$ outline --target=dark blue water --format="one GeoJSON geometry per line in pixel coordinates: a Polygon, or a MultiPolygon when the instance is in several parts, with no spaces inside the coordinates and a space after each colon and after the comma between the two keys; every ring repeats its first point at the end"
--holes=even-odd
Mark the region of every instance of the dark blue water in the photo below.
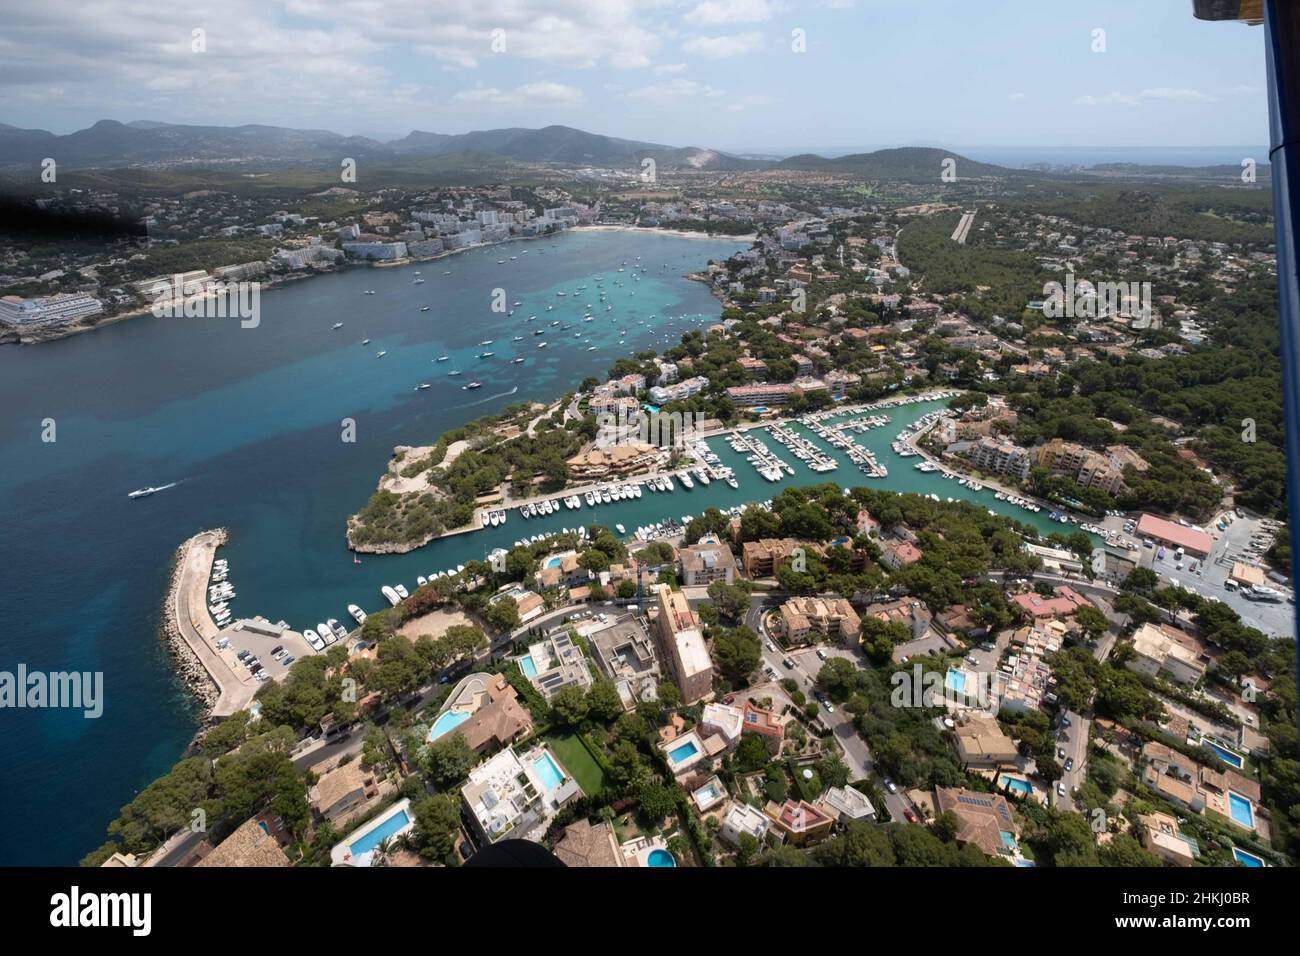
{"type": "Polygon", "coordinates": [[[0,773],[6,805],[0,832],[0,864],[70,864],[98,845],[118,808],[177,759],[196,728],[194,708],[156,635],[173,550],[204,527],[227,526],[237,612],[285,619],[301,628],[343,614],[347,601],[377,607],[380,580],[412,580],[425,556],[430,570],[452,564],[426,552],[352,564],[344,539],[345,517],[366,502],[395,445],[429,443],[449,428],[518,400],[550,400],[627,352],[676,340],[683,330],[716,321],[718,307],[703,285],[681,277],[737,250],[741,243],[615,231],[508,244],[411,267],[351,271],[295,283],[262,294],[260,327],[242,330],[236,320],[141,318],[48,345],[0,348],[0,669],[104,671],[106,707],[100,720],[57,710],[0,710],[0,773]],[[557,318],[575,326],[566,333],[548,327],[549,348],[539,351],[530,330],[557,318]],[[525,303],[510,317],[490,311],[492,289],[525,303]],[[133,488],[177,481],[177,487],[135,502],[125,496],[133,488]],[[356,421],[356,443],[341,442],[340,419],[356,421]],[[616,311],[607,314],[597,299],[597,275],[616,311]],[[494,338],[492,360],[475,359],[484,338],[494,338]],[[40,441],[44,419],[55,421],[56,442],[40,441]],[[475,393],[459,388],[471,375],[484,383],[475,393]],[[634,282],[637,255],[648,271],[634,282]],[[588,301],[596,321],[581,322],[588,301]],[[413,285],[417,268],[428,281],[413,285]]]}

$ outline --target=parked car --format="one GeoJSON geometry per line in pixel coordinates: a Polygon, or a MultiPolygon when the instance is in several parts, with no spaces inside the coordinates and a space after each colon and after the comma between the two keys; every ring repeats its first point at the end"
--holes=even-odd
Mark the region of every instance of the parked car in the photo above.
{"type": "Polygon", "coordinates": [[[892,780],[886,779],[885,782],[885,786],[889,793],[893,794],[897,793],[897,786],[892,780]]]}
{"type": "Polygon", "coordinates": [[[817,656],[822,662],[828,660],[828,655],[823,649],[819,648],[815,651],[817,656]]]}
{"type": "Polygon", "coordinates": [[[1066,795],[1066,789],[1063,783],[1059,782],[1058,783],[1056,788],[1058,796],[1063,797],[1066,795]]]}
{"type": "Polygon", "coordinates": [[[1066,752],[1065,752],[1064,748],[1058,748],[1057,754],[1058,758],[1064,760],[1066,756],[1066,752]]]}
{"type": "Polygon", "coordinates": [[[1073,770],[1074,764],[1073,758],[1066,758],[1064,765],[1065,772],[1069,772],[1073,770]]]}
{"type": "Polygon", "coordinates": [[[784,667],[791,670],[795,668],[795,663],[791,657],[785,657],[782,662],[784,667]]]}

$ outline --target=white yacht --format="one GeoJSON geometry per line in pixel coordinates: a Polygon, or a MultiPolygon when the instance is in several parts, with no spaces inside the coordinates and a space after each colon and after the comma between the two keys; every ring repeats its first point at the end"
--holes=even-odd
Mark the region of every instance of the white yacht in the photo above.
{"type": "Polygon", "coordinates": [[[401,602],[401,598],[395,590],[391,586],[385,585],[380,588],[382,594],[391,606],[396,606],[401,602]]]}
{"type": "Polygon", "coordinates": [[[409,598],[409,594],[406,588],[401,584],[397,584],[394,589],[401,599],[409,598]]]}
{"type": "Polygon", "coordinates": [[[350,604],[347,608],[348,612],[359,625],[364,625],[366,618],[365,612],[358,606],[354,604],[350,604]]]}

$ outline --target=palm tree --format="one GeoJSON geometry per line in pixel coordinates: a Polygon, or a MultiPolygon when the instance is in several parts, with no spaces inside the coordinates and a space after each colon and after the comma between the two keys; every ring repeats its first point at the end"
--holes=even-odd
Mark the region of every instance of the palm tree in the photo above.
{"type": "Polygon", "coordinates": [[[379,842],[374,851],[372,859],[371,866],[387,866],[389,855],[393,848],[392,842],[390,838],[385,838],[379,842]]]}

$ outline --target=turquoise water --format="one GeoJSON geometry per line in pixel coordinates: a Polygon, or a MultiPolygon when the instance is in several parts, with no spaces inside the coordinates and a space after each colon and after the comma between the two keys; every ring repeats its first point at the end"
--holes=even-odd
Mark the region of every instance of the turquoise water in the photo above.
{"type": "MultiPolygon", "coordinates": [[[[126,802],[179,758],[197,728],[194,704],[155,635],[173,553],[185,537],[205,528],[227,526],[235,615],[259,614],[303,628],[330,616],[345,620],[347,602],[372,610],[384,605],[378,589],[485,555],[488,538],[472,535],[404,556],[366,557],[354,566],[344,538],[346,516],[366,503],[396,444],[431,443],[447,429],[516,401],[552,399],[637,348],[661,348],[687,330],[717,321],[718,306],[705,285],[682,277],[747,245],[733,240],[693,240],[652,234],[587,232],[475,251],[413,266],[351,270],[264,290],[259,328],[242,330],[234,320],[139,318],[40,347],[0,347],[0,555],[0,619],[14,624],[0,633],[0,668],[103,671],[106,710],[98,721],[60,710],[8,710],[0,758],[8,811],[30,825],[0,828],[0,864],[72,864],[103,841],[105,826],[126,802]],[[512,339],[543,321],[542,315],[576,325],[568,333],[548,327],[546,351],[512,339]],[[524,305],[512,316],[490,312],[491,290],[498,286],[524,305]],[[129,501],[128,490],[176,481],[178,486],[149,498],[129,501]],[[638,281],[616,269],[640,255],[650,271],[638,281]],[[593,277],[601,275],[614,313],[600,309],[593,277]],[[493,361],[473,359],[483,338],[495,338],[493,361]],[[57,442],[41,442],[42,421],[55,420],[57,442]],[[343,418],[355,421],[355,442],[341,442],[343,418]],[[473,393],[458,387],[472,374],[484,384],[473,393]],[[556,297],[586,283],[586,297],[556,297]],[[581,322],[587,300],[597,320],[581,322]],[[466,373],[458,379],[444,374],[449,365],[466,373]],[[415,269],[428,281],[412,284],[415,269]]],[[[521,534],[516,517],[499,537],[508,543],[521,534]]]]}
{"type": "Polygon", "coordinates": [[[689,741],[668,752],[670,759],[673,763],[679,763],[688,759],[698,753],[698,748],[693,741],[689,741]]]}
{"type": "Polygon", "coordinates": [[[430,729],[429,740],[433,741],[446,734],[467,720],[471,715],[464,711],[450,710],[439,715],[430,729]]]}
{"type": "Polygon", "coordinates": [[[1233,855],[1235,859],[1250,868],[1260,868],[1264,867],[1265,863],[1263,859],[1239,848],[1233,847],[1233,855]]]}
{"type": "Polygon", "coordinates": [[[552,790],[560,786],[566,778],[548,751],[543,751],[540,757],[533,762],[532,766],[547,791],[552,790]]]}
{"type": "Polygon", "coordinates": [[[1225,763],[1236,769],[1241,769],[1244,765],[1244,761],[1241,755],[1225,748],[1207,738],[1202,740],[1202,743],[1217,754],[1225,763]]]}
{"type": "Polygon", "coordinates": [[[391,838],[411,822],[406,810],[400,810],[387,818],[378,826],[371,830],[362,837],[349,845],[350,852],[355,857],[371,852],[383,841],[391,838]]]}
{"type": "Polygon", "coordinates": [[[562,559],[558,554],[549,558],[544,562],[543,567],[548,568],[552,568],[559,567],[562,562],[562,559]]]}
{"type": "Polygon", "coordinates": [[[964,673],[958,669],[954,668],[949,668],[946,674],[945,681],[947,688],[959,693],[964,694],[966,689],[966,677],[964,673]]]}
{"type": "Polygon", "coordinates": [[[1001,779],[1002,784],[1007,788],[1011,790],[1024,795],[1030,795],[1033,791],[1033,787],[1029,782],[1021,779],[1004,776],[1001,779]]]}
{"type": "Polygon", "coordinates": [[[519,659],[520,667],[525,676],[531,679],[535,678],[538,672],[536,665],[531,656],[532,655],[525,655],[519,659]]]}
{"type": "Polygon", "coordinates": [[[667,867],[675,867],[675,859],[669,851],[661,848],[656,848],[650,852],[647,858],[648,867],[662,868],[667,867]]]}
{"type": "Polygon", "coordinates": [[[1249,800],[1229,790],[1228,797],[1230,812],[1232,819],[1245,826],[1253,828],[1253,811],[1249,800]]]}

